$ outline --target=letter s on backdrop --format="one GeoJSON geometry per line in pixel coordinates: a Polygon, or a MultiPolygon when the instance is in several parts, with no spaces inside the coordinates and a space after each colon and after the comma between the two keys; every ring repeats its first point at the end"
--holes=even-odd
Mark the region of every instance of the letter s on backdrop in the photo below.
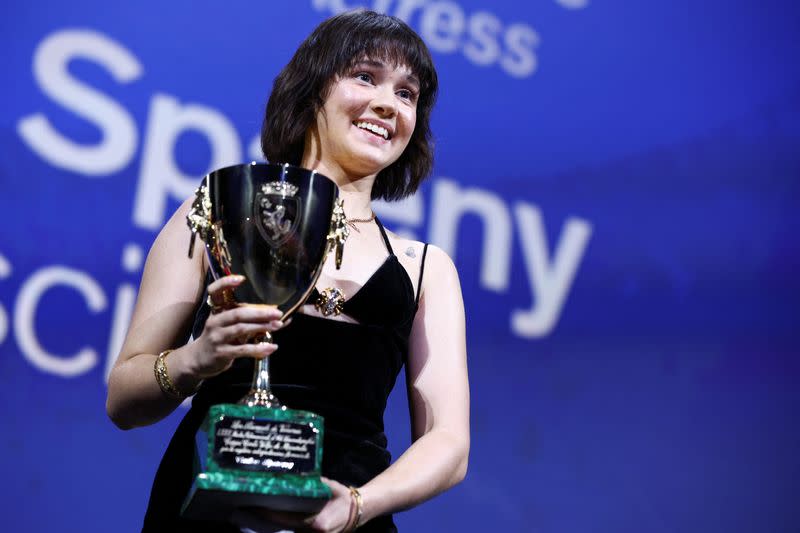
{"type": "Polygon", "coordinates": [[[535,72],[538,66],[538,61],[534,50],[540,43],[540,38],[536,31],[528,25],[522,24],[514,24],[509,27],[505,34],[505,43],[508,49],[514,55],[504,55],[500,60],[501,67],[509,74],[515,77],[522,78],[529,76],[535,72]]]}
{"type": "Polygon", "coordinates": [[[469,24],[469,34],[472,39],[465,44],[464,51],[465,56],[475,64],[484,66],[493,64],[497,59],[500,53],[500,49],[498,41],[498,35],[502,30],[502,25],[499,19],[490,13],[484,12],[476,12],[470,17],[469,24]]]}
{"type": "Polygon", "coordinates": [[[51,34],[41,42],[34,53],[33,68],[35,78],[42,91],[52,99],[99,128],[102,133],[102,140],[99,144],[87,146],[74,142],[57,131],[43,113],[38,113],[22,118],[17,125],[18,133],[31,149],[48,162],[55,166],[90,176],[100,176],[120,170],[131,160],[136,148],[137,131],[135,122],[123,107],[102,93],[74,79],[67,70],[70,60],[77,58],[89,59],[104,66],[116,80],[123,83],[132,81],[141,76],[143,69],[137,58],[122,46],[98,32],[82,29],[66,29],[51,34]]]}

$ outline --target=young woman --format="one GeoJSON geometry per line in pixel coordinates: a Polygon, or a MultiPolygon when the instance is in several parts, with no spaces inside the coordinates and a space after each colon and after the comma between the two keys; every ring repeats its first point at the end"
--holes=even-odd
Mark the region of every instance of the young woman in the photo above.
{"type": "Polygon", "coordinates": [[[221,305],[224,291],[243,281],[234,275],[210,282],[205,256],[198,246],[191,260],[184,255],[190,235],[185,220],[191,201],[184,202],[162,230],[149,253],[128,335],[110,377],[107,407],[110,418],[122,429],[151,424],[167,416],[181,403],[181,396],[196,393],[190,409],[172,439],[156,475],[144,526],[144,531],[239,531],[239,526],[185,521],[179,517],[180,506],[193,481],[194,436],[210,404],[238,401],[249,388],[254,358],[270,357],[273,389],[281,402],[293,408],[315,411],[325,417],[323,474],[334,495],[319,513],[309,516],[264,512],[265,518],[294,530],[396,532],[390,513],[411,507],[461,482],[466,472],[469,446],[469,407],[463,306],[457,273],[450,259],[438,248],[402,238],[384,229],[371,210],[371,199],[397,200],[414,192],[433,167],[429,120],[437,89],[437,77],[425,43],[403,22],[393,17],[360,10],[326,20],[305,40],[273,84],[262,132],[262,147],[268,160],[317,170],[337,183],[351,228],[341,269],[336,271],[332,257],[325,263],[314,294],[288,324],[281,323],[279,311],[247,306],[211,313],[207,300],[221,305]],[[383,430],[383,410],[397,375],[405,364],[414,443],[392,464],[383,430]],[[344,293],[343,314],[329,314],[314,302],[331,287],[344,293]],[[274,332],[275,344],[240,344],[243,335],[266,331],[274,332]],[[173,389],[165,391],[153,375],[156,362],[163,366],[173,389]]]}

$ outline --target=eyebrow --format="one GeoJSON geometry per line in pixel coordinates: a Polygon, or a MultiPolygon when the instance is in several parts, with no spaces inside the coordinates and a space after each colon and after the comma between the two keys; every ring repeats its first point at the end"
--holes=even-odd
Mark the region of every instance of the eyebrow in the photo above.
{"type": "MultiPolygon", "coordinates": [[[[386,63],[382,61],[371,59],[364,59],[355,63],[356,66],[362,65],[381,69],[386,68],[386,63]]],[[[412,74],[408,74],[406,77],[406,81],[413,84],[418,88],[420,87],[420,82],[418,78],[412,74]]]]}

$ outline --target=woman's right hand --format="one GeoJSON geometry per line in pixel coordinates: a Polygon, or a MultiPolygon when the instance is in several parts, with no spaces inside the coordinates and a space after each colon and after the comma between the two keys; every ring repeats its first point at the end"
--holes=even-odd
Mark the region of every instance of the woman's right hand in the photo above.
{"type": "Polygon", "coordinates": [[[212,314],[208,317],[202,335],[192,343],[188,351],[189,359],[186,363],[187,370],[198,380],[212,377],[228,369],[238,357],[250,357],[261,359],[273,353],[277,348],[276,344],[269,342],[251,343],[249,339],[280,329],[284,324],[281,320],[282,312],[275,307],[259,305],[248,305],[226,308],[226,294],[245,280],[243,276],[230,275],[216,280],[208,286],[209,299],[212,306],[212,314]]]}

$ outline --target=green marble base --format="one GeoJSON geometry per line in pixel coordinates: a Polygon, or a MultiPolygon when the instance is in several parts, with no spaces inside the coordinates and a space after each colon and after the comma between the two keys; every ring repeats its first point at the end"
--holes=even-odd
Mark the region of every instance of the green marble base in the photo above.
{"type": "Polygon", "coordinates": [[[235,404],[219,404],[211,407],[202,427],[208,434],[208,453],[204,471],[198,474],[183,507],[182,516],[195,519],[225,520],[237,507],[262,507],[275,510],[312,513],[319,510],[331,496],[330,490],[320,479],[324,425],[323,418],[313,413],[282,408],[252,407],[235,404]]]}

